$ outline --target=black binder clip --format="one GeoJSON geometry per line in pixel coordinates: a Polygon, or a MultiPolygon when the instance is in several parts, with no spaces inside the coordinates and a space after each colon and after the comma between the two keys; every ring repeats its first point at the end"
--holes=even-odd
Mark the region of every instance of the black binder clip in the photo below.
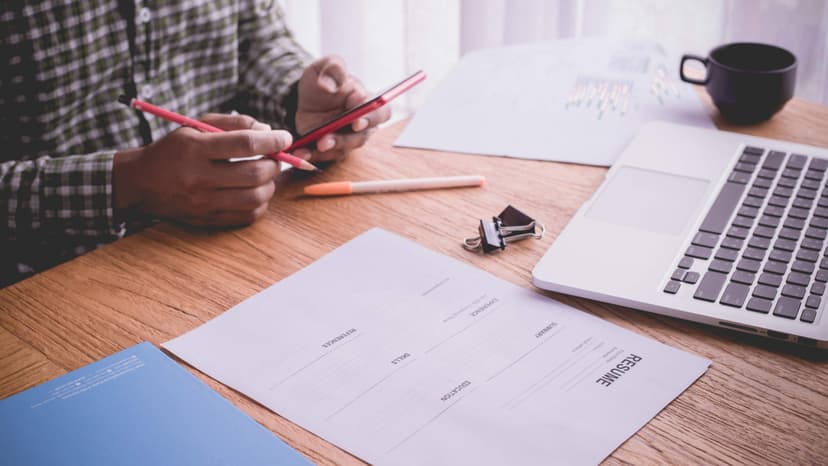
{"type": "Polygon", "coordinates": [[[509,205],[497,216],[493,217],[491,221],[481,219],[479,226],[479,236],[464,238],[463,245],[467,250],[475,251],[481,249],[485,254],[505,249],[507,243],[531,237],[539,240],[543,237],[545,230],[543,225],[517,209],[509,205]]]}

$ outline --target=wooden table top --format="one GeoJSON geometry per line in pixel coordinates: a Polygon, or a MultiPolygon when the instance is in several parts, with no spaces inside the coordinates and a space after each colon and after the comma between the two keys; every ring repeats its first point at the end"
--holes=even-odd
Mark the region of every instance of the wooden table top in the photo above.
{"type": "MultiPolygon", "coordinates": [[[[278,191],[265,218],[248,228],[209,232],[165,222],[0,291],[0,399],[145,340],[157,345],[191,329],[307,265],[370,227],[379,226],[531,289],[530,271],[576,210],[600,184],[607,169],[588,166],[395,148],[391,146],[404,122],[379,131],[369,144],[315,178],[291,172],[278,179],[278,191]],[[300,197],[304,185],[318,181],[447,175],[477,173],[487,176],[487,186],[480,188],[313,199],[300,197]],[[461,236],[475,234],[478,220],[499,212],[509,203],[544,222],[548,231],[543,241],[527,240],[512,245],[503,253],[487,257],[461,248],[461,236]]],[[[709,371],[608,458],[607,463],[653,464],[762,463],[824,464],[828,450],[828,360],[822,353],[804,353],[801,349],[743,334],[554,293],[544,293],[631,330],[712,360],[709,371]]],[[[360,460],[264,408],[248,398],[190,369],[220,394],[318,464],[363,464],[360,460]]],[[[796,99],[770,121],[750,127],[734,127],[721,122],[707,103],[721,129],[828,147],[828,108],[796,99]]]]}

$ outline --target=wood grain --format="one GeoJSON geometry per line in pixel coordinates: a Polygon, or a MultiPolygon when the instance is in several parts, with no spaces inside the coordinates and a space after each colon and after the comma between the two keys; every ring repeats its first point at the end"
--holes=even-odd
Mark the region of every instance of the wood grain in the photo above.
{"type": "MultiPolygon", "coordinates": [[[[278,180],[278,192],[265,219],[248,228],[224,231],[204,231],[165,222],[0,291],[0,397],[5,397],[146,339],[156,345],[189,330],[305,266],[365,230],[377,225],[530,289],[530,271],[580,205],[604,179],[605,168],[396,148],[391,145],[403,124],[380,130],[368,145],[314,178],[290,172],[278,180]],[[487,177],[486,187],[317,199],[301,197],[301,188],[311,182],[480,173],[487,177]],[[463,236],[475,234],[477,221],[501,211],[509,203],[545,222],[547,237],[513,244],[502,254],[487,256],[467,252],[459,245],[463,236]]],[[[608,464],[824,463],[828,446],[828,366],[827,356],[746,335],[567,296],[544,293],[621,326],[712,360],[710,371],[608,458],[608,464]]],[[[244,396],[190,369],[211,387],[318,464],[363,464],[360,460],[273,413],[244,396]]],[[[722,129],[828,147],[828,108],[795,100],[770,121],[750,127],[734,127],[722,122],[708,104],[714,118],[722,129]]]]}

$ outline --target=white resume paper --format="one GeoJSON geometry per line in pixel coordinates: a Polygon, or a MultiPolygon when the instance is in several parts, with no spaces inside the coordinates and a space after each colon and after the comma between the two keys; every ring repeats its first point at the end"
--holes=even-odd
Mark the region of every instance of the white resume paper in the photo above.
{"type": "Polygon", "coordinates": [[[279,282],[192,331],[165,344],[165,348],[212,377],[258,401],[270,409],[372,464],[383,465],[411,465],[594,464],[601,461],[705,372],[709,361],[641,336],[384,231],[373,228],[295,274],[279,282]]]}

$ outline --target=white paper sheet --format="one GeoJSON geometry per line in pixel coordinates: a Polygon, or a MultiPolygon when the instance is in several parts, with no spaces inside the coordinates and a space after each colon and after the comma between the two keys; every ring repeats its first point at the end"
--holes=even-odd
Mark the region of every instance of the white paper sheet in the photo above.
{"type": "Polygon", "coordinates": [[[399,146],[607,166],[613,163],[643,123],[656,120],[710,128],[714,127],[693,87],[678,79],[679,57],[650,42],[620,41],[602,38],[560,40],[548,43],[514,46],[474,51],[465,56],[430,95],[395,143],[399,146]]]}
{"type": "Polygon", "coordinates": [[[287,278],[196,329],[163,346],[207,374],[245,394],[292,421],[375,465],[414,465],[593,464],[602,460],[707,370],[708,361],[638,335],[384,231],[373,228],[303,270],[287,278]]]}

